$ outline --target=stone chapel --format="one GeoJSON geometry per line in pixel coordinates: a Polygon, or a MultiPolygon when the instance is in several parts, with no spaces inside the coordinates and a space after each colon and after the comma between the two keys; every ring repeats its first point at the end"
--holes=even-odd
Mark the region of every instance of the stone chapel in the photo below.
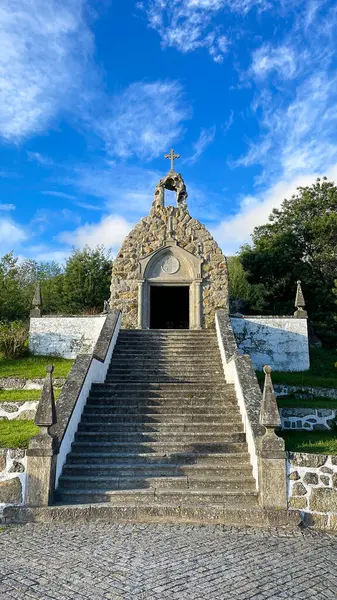
{"type": "Polygon", "coordinates": [[[155,189],[153,204],[149,215],[141,220],[126,238],[114,262],[113,267],[110,304],[112,308],[121,310],[123,314],[123,327],[129,329],[191,329],[214,328],[215,310],[228,307],[228,279],[226,259],[213,237],[201,223],[190,215],[187,204],[188,195],[182,175],[174,171],[174,159],[180,157],[172,150],[166,157],[171,159],[171,168],[167,175],[159,181],[155,189]],[[176,191],[176,206],[165,206],[165,190],[176,191]]]}

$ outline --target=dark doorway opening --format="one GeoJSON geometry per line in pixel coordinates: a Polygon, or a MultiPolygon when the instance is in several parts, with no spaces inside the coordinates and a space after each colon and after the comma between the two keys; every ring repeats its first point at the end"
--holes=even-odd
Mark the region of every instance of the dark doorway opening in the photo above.
{"type": "Polygon", "coordinates": [[[189,286],[151,286],[150,291],[150,329],[189,329],[189,286]]]}

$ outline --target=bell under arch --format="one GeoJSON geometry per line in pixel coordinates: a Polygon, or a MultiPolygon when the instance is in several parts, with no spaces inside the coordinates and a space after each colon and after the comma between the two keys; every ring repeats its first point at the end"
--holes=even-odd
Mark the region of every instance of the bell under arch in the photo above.
{"type": "Polygon", "coordinates": [[[174,241],[167,241],[163,246],[139,261],[140,267],[140,276],[138,284],[138,328],[170,328],[177,329],[182,328],[197,329],[201,328],[202,317],[201,312],[201,274],[202,260],[181,247],[174,241]]]}

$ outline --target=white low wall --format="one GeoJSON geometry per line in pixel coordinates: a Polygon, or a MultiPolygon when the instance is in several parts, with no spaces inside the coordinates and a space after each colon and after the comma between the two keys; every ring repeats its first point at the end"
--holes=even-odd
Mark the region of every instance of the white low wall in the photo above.
{"type": "Polygon", "coordinates": [[[310,368],[307,319],[291,317],[280,317],[247,316],[243,317],[231,317],[231,322],[238,346],[243,353],[250,355],[255,369],[262,370],[264,365],[269,364],[275,371],[303,371],[310,368]]]}
{"type": "Polygon", "coordinates": [[[106,318],[106,314],[102,315],[88,316],[71,316],[67,317],[57,316],[33,317],[30,321],[29,338],[29,348],[32,353],[36,355],[49,355],[72,359],[79,354],[88,354],[92,352],[99,336],[106,318]]]}

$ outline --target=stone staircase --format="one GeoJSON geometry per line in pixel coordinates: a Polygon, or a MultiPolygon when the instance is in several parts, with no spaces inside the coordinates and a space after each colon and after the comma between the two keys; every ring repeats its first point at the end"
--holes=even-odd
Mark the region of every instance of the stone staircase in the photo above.
{"type": "Polygon", "coordinates": [[[105,383],[93,385],[74,442],[61,476],[56,494],[57,505],[84,505],[100,503],[110,507],[123,507],[126,520],[128,511],[143,510],[143,518],[159,515],[165,520],[165,514],[172,520],[175,514],[185,521],[225,522],[242,525],[253,518],[254,524],[263,524],[263,511],[258,505],[258,499],[241,418],[233,386],[226,383],[215,331],[167,330],[122,330],[119,335],[105,383]]]}

